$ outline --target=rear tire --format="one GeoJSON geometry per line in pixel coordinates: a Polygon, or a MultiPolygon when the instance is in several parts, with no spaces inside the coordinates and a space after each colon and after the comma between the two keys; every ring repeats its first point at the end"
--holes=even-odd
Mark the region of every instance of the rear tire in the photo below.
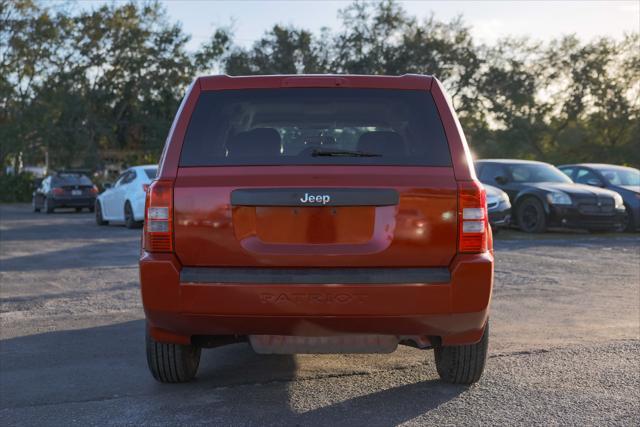
{"type": "Polygon", "coordinates": [[[49,202],[47,198],[45,198],[44,201],[43,209],[46,214],[50,214],[54,212],[54,208],[49,205],[49,202]]]}
{"type": "Polygon", "coordinates": [[[542,203],[537,199],[529,196],[518,205],[517,214],[518,225],[521,230],[528,233],[542,233],[546,231],[547,225],[547,217],[542,203]]]}
{"type": "Polygon", "coordinates": [[[487,323],[481,340],[476,344],[456,346],[435,346],[434,351],[435,361],[438,374],[443,381],[455,384],[472,384],[476,382],[481,378],[486,362],[489,337],[489,323],[487,323]]]}
{"type": "Polygon", "coordinates": [[[108,221],[104,220],[100,203],[99,201],[96,201],[95,206],[95,216],[96,224],[99,226],[104,226],[108,224],[108,221]]]}
{"type": "Polygon", "coordinates": [[[625,204],[626,213],[625,220],[622,226],[622,231],[630,233],[636,231],[636,222],[635,224],[636,219],[634,218],[633,213],[631,209],[628,205],[625,204]]]}
{"type": "Polygon", "coordinates": [[[141,226],[141,222],[135,221],[134,213],[130,204],[128,200],[125,204],[124,208],[125,226],[130,229],[138,228],[141,226]]]}
{"type": "Polygon", "coordinates": [[[147,327],[146,338],[146,349],[148,366],[154,378],[158,381],[164,383],[176,383],[187,382],[194,378],[197,372],[199,365],[201,353],[201,348],[193,345],[185,345],[162,343],[155,340],[151,337],[147,327]]]}

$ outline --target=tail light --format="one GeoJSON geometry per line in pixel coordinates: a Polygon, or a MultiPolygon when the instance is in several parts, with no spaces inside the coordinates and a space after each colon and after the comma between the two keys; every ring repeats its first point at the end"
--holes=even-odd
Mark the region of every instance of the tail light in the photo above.
{"type": "Polygon", "coordinates": [[[93,186],[90,190],[91,193],[95,195],[98,194],[99,190],[97,186],[95,185],[93,185],[93,186]]]}
{"type": "Polygon", "coordinates": [[[458,183],[458,227],[459,231],[458,246],[458,251],[462,253],[482,253],[488,250],[488,217],[486,201],[486,191],[478,182],[474,181],[458,183]]]}
{"type": "Polygon", "coordinates": [[[145,250],[149,252],[173,252],[173,181],[154,181],[149,187],[146,195],[145,218],[144,232],[145,234],[145,250]]]}
{"type": "Polygon", "coordinates": [[[57,187],[52,189],[52,194],[55,196],[63,195],[65,192],[66,191],[62,188],[57,187]]]}

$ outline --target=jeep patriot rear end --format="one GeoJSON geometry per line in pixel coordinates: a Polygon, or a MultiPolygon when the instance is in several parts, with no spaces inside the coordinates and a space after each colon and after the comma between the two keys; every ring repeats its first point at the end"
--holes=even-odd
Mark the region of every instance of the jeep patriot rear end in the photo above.
{"type": "Polygon", "coordinates": [[[332,353],[393,352],[399,343],[434,350],[437,370],[444,381],[469,384],[480,379],[484,366],[488,341],[488,314],[493,278],[492,240],[487,221],[485,191],[476,179],[464,135],[440,82],[431,76],[314,76],[200,77],[191,85],[174,120],[161,158],[158,177],[148,189],[140,268],[141,292],[147,320],[147,357],[153,377],[164,382],[188,381],[197,373],[201,349],[247,340],[258,353],[332,353]]]}

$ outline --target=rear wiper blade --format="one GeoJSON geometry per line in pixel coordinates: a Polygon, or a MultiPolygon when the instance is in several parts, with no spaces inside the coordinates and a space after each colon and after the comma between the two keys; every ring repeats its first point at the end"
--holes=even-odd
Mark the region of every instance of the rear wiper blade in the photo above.
{"type": "Polygon", "coordinates": [[[331,157],[381,157],[381,154],[363,152],[361,151],[354,151],[344,150],[328,151],[314,150],[311,155],[314,157],[324,156],[331,157]]]}

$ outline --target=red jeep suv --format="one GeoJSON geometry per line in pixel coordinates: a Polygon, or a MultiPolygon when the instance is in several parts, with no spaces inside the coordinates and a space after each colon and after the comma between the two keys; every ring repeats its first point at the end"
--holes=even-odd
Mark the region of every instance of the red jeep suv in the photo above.
{"type": "Polygon", "coordinates": [[[487,217],[485,190],[475,177],[463,131],[438,79],[420,75],[388,76],[305,75],[240,77],[214,76],[197,78],[188,90],[169,133],[160,164],[158,176],[148,189],[140,267],[141,293],[147,320],[147,358],[152,375],[161,382],[183,382],[195,377],[202,348],[247,341],[257,353],[390,353],[400,344],[434,350],[437,371],[444,381],[467,384],[478,381],[484,368],[488,342],[488,313],[493,281],[492,239],[487,217]]]}

